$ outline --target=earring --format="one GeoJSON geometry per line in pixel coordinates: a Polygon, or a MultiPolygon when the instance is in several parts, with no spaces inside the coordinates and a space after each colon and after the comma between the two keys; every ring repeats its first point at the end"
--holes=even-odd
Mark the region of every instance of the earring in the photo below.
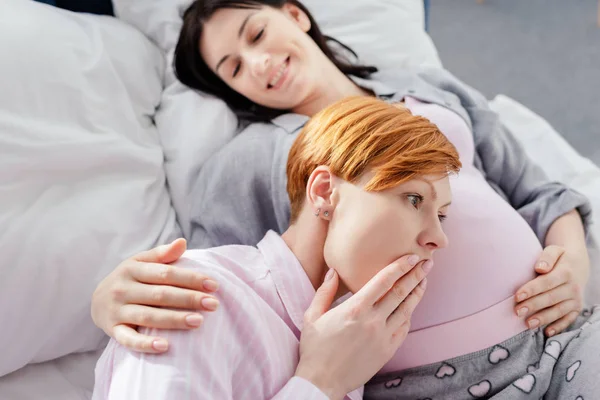
{"type": "Polygon", "coordinates": [[[325,211],[324,214],[325,217],[328,217],[329,215],[329,211],[325,211]]]}
{"type": "Polygon", "coordinates": [[[314,217],[319,217],[321,210],[319,207],[314,215],[316,216],[314,217]]]}

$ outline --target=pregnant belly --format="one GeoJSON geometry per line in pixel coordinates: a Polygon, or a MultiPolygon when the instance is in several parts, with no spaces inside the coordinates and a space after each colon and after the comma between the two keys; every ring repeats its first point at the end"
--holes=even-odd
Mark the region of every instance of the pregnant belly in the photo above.
{"type": "Polygon", "coordinates": [[[461,318],[479,312],[512,296],[521,285],[535,277],[534,266],[542,251],[539,240],[526,221],[477,174],[463,174],[459,177],[452,179],[453,201],[444,229],[449,239],[449,246],[434,255],[435,266],[428,279],[428,290],[412,318],[411,330],[417,330],[461,318]]]}
{"type": "Polygon", "coordinates": [[[444,229],[449,239],[449,247],[439,251],[434,256],[435,266],[428,278],[428,287],[423,299],[413,314],[409,336],[395,358],[384,368],[384,372],[412,367],[442,360],[476,351],[498,343],[526,329],[525,323],[513,313],[515,291],[522,285],[535,277],[534,266],[542,251],[539,241],[527,222],[476,173],[462,171],[460,177],[452,178],[453,202],[444,229]],[[432,346],[434,342],[445,344],[439,350],[432,346]]]}

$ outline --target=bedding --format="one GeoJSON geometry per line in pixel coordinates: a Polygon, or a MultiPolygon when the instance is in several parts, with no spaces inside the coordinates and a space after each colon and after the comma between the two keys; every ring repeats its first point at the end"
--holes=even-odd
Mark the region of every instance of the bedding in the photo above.
{"type": "Polygon", "coordinates": [[[105,336],[92,322],[90,314],[91,296],[98,282],[125,258],[180,234],[165,182],[163,154],[152,118],[160,100],[165,62],[161,52],[137,30],[115,18],[73,13],[33,1],[3,0],[0,4],[0,73],[2,77],[0,99],[0,249],[2,256],[0,287],[0,342],[4,344],[0,361],[0,377],[28,364],[50,360],[72,353],[100,349],[105,336]]]}
{"type": "Polygon", "coordinates": [[[71,354],[57,359],[37,364],[31,364],[0,378],[0,399],[5,400],[91,400],[94,384],[94,369],[103,349],[90,352],[71,354]]]}

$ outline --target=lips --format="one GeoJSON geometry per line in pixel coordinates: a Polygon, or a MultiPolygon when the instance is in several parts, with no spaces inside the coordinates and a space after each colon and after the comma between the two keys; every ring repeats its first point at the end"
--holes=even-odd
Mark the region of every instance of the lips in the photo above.
{"type": "Polygon", "coordinates": [[[267,85],[267,89],[278,89],[282,84],[286,77],[288,70],[290,58],[291,57],[287,57],[277,70],[274,70],[271,74],[270,80],[267,85]]]}

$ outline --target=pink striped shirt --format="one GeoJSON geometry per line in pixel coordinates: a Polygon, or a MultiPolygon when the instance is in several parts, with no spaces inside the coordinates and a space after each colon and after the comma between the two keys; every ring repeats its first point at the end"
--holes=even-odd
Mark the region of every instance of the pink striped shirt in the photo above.
{"type": "MultiPolygon", "coordinates": [[[[217,312],[205,314],[205,322],[202,327],[189,331],[175,331],[144,329],[141,333],[165,337],[171,345],[167,354],[155,355],[138,353],[128,350],[111,340],[97,364],[95,374],[96,381],[93,400],[109,399],[146,400],[171,399],[242,400],[275,399],[328,400],[327,396],[309,382],[294,375],[298,362],[299,342],[304,314],[315,295],[315,291],[300,263],[279,235],[270,231],[257,246],[227,246],[204,250],[190,250],[177,262],[178,266],[193,269],[212,277],[221,284],[216,296],[221,304],[217,312]]],[[[362,399],[362,388],[348,394],[345,399],[354,400],[362,399]]]]}

